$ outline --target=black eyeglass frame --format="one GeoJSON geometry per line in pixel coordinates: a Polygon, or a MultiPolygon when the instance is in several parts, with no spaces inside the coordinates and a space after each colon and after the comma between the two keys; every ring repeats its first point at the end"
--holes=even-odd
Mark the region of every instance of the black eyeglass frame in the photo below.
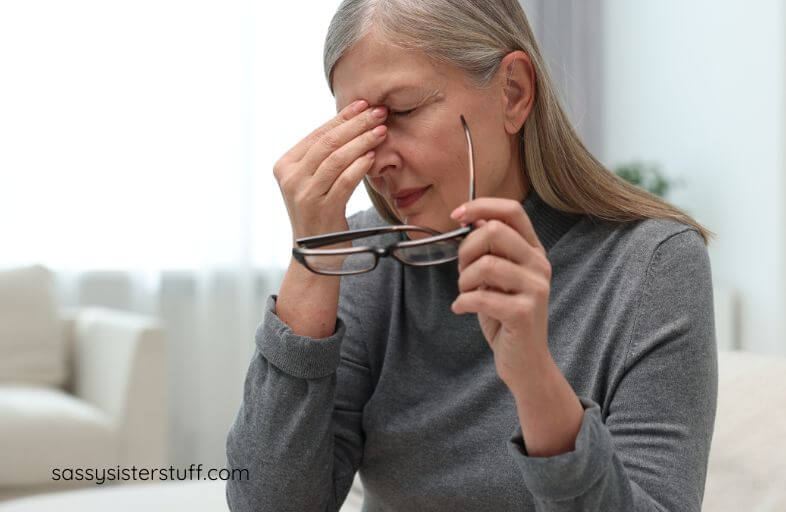
{"type": "MultiPolygon", "coordinates": [[[[442,260],[419,263],[404,260],[394,252],[398,249],[414,247],[431,244],[455,238],[465,237],[475,228],[471,224],[448,232],[442,233],[430,228],[411,225],[394,225],[390,226],[368,228],[331,233],[299,238],[294,241],[298,245],[292,248],[292,254],[295,259],[310,271],[322,275],[348,275],[364,273],[374,270],[377,266],[380,257],[392,256],[401,263],[412,266],[429,266],[441,264],[456,260],[458,256],[453,256],[442,260]],[[359,253],[369,253],[374,255],[374,265],[370,268],[357,271],[333,271],[317,270],[309,266],[306,260],[306,256],[313,255],[325,256],[330,255],[349,255],[359,253]],[[384,233],[398,232],[417,231],[427,233],[433,236],[417,240],[406,240],[393,243],[383,247],[373,247],[367,246],[333,249],[316,249],[319,247],[384,233]]],[[[470,201],[475,199],[475,182],[474,153],[471,134],[465,118],[461,114],[460,119],[467,141],[469,169],[469,197],[470,201]]]]}

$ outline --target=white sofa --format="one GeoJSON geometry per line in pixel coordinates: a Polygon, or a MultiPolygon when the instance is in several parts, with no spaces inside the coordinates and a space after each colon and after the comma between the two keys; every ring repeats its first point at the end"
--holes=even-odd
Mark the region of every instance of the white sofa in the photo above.
{"type": "Polygon", "coordinates": [[[53,480],[56,471],[66,468],[94,468],[143,466],[161,467],[167,463],[167,402],[166,355],[164,330],[154,319],[137,314],[96,307],[62,310],[54,304],[53,276],[46,268],[35,266],[0,270],[0,500],[87,485],[96,487],[95,483],[72,479],[53,480]]]}
{"type": "MultiPolygon", "coordinates": [[[[719,398],[715,431],[710,457],[703,510],[710,512],[773,512],[786,510],[786,359],[740,352],[722,351],[719,355],[719,398]]],[[[0,512],[42,512],[52,510],[67,512],[89,512],[145,510],[151,512],[161,512],[180,509],[195,512],[226,510],[225,483],[220,481],[207,482],[187,481],[108,487],[13,500],[0,505],[0,512]]],[[[359,512],[362,501],[362,487],[356,474],[355,483],[340,512],[359,512]]]]}
{"type": "Polygon", "coordinates": [[[704,510],[715,512],[766,512],[786,511],[786,358],[745,352],[721,351],[719,355],[719,396],[715,426],[708,467],[708,477],[705,489],[704,510]]]}

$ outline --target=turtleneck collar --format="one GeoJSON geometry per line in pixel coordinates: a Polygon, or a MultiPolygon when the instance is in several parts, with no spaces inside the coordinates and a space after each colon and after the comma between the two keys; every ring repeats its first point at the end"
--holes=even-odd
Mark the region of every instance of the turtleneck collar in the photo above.
{"type": "Polygon", "coordinates": [[[569,213],[558,210],[552,207],[540,198],[532,187],[530,187],[526,197],[522,202],[524,208],[532,223],[537,236],[548,253],[552,246],[577,222],[582,218],[582,215],[569,213]]]}

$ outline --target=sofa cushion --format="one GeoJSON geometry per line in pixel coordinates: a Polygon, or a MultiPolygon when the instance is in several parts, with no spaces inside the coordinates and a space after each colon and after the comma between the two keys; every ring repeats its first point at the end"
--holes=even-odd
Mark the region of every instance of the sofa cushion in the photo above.
{"type": "Polygon", "coordinates": [[[86,402],[78,399],[61,390],[42,386],[0,385],[0,478],[0,488],[25,485],[52,484],[53,468],[97,468],[114,467],[118,462],[118,435],[115,427],[108,415],[86,402]]]}
{"type": "Polygon", "coordinates": [[[66,376],[66,364],[64,340],[55,301],[54,278],[50,271],[40,265],[0,269],[0,384],[13,383],[54,386],[59,387],[64,383],[66,376]]]}
{"type": "Polygon", "coordinates": [[[718,512],[773,510],[786,510],[786,409],[786,358],[745,352],[719,351],[719,372],[718,405],[714,432],[709,459],[703,510],[718,512]]]}

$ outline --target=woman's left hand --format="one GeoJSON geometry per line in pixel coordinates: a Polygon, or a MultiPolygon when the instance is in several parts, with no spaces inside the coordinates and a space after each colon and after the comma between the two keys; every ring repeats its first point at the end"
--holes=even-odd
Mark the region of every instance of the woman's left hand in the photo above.
{"type": "Polygon", "coordinates": [[[463,204],[465,211],[459,217],[458,208],[450,216],[465,225],[470,224],[477,226],[460,244],[458,259],[460,276],[458,281],[459,295],[450,308],[455,314],[477,312],[481,329],[493,352],[498,376],[510,387],[515,385],[517,378],[526,375],[550,358],[547,341],[548,307],[551,278],[551,265],[529,219],[520,202],[510,199],[483,197],[463,204]]]}

